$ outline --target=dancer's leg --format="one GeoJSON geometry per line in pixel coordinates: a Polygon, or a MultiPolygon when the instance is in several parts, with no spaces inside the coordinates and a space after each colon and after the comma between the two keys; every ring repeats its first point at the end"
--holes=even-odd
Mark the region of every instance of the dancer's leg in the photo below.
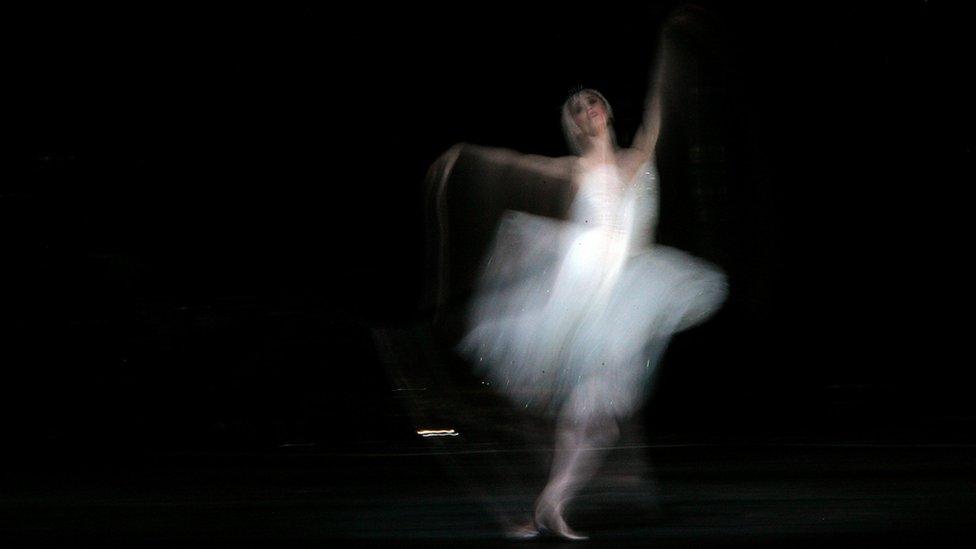
{"type": "Polygon", "coordinates": [[[566,504],[596,473],[608,448],[618,437],[619,429],[616,419],[593,405],[592,399],[601,393],[588,391],[574,396],[564,407],[557,421],[556,446],[549,481],[537,500],[535,510],[535,522],[538,527],[570,539],[584,539],[567,525],[563,516],[566,504]]]}

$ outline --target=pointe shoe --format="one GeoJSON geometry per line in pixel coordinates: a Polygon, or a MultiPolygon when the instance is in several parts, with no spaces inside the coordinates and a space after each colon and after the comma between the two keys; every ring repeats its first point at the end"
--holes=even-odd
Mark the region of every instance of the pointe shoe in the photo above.
{"type": "Polygon", "coordinates": [[[540,531],[540,535],[546,535],[570,541],[585,541],[590,539],[589,536],[578,533],[567,526],[565,526],[560,530],[556,531],[545,529],[540,531]]]}
{"type": "Polygon", "coordinates": [[[529,522],[524,524],[510,527],[505,530],[505,537],[514,540],[530,540],[540,537],[541,533],[539,529],[535,526],[533,522],[529,522]]]}
{"type": "Polygon", "coordinates": [[[572,529],[565,521],[560,511],[556,509],[550,509],[542,513],[537,513],[535,520],[535,525],[538,532],[542,535],[575,541],[589,540],[589,536],[584,535],[572,529]]]}

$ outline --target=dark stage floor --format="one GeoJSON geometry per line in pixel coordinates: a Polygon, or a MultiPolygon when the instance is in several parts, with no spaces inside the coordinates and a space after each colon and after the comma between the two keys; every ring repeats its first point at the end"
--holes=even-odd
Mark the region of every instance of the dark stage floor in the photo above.
{"type": "MultiPolygon", "coordinates": [[[[264,453],[196,452],[104,456],[63,462],[56,455],[6,468],[0,500],[0,530],[4,539],[20,542],[256,543],[385,542],[508,544],[496,520],[507,514],[514,517],[530,504],[538,487],[535,480],[515,482],[513,478],[536,468],[547,456],[547,449],[467,444],[461,436],[446,440],[421,439],[414,445],[365,444],[342,452],[321,452],[314,446],[288,447],[264,453]]],[[[576,527],[592,536],[584,545],[717,546],[735,545],[826,546],[839,543],[875,546],[910,545],[962,545],[974,539],[972,527],[976,512],[976,446],[834,443],[674,444],[614,447],[600,478],[576,501],[571,516],[576,527]]]]}

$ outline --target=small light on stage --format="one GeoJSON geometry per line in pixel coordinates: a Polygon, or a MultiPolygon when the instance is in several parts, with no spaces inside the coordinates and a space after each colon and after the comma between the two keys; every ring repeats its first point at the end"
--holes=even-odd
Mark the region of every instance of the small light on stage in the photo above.
{"type": "Polygon", "coordinates": [[[444,430],[418,430],[417,434],[423,437],[432,437],[455,436],[460,436],[454,429],[446,429],[444,430]]]}

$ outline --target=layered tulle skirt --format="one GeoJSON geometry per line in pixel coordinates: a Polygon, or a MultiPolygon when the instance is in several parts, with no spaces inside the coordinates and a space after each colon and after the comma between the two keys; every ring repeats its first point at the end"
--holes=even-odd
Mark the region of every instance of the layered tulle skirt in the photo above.
{"type": "Polygon", "coordinates": [[[478,375],[519,407],[548,415],[565,414],[584,416],[606,414],[618,417],[629,415],[640,405],[657,363],[673,334],[707,319],[723,302],[727,293],[726,277],[718,267],[673,248],[657,245],[635,248],[626,241],[626,235],[613,235],[602,229],[510,211],[503,219],[482,270],[479,285],[469,308],[467,333],[457,349],[475,365],[478,375]]]}

